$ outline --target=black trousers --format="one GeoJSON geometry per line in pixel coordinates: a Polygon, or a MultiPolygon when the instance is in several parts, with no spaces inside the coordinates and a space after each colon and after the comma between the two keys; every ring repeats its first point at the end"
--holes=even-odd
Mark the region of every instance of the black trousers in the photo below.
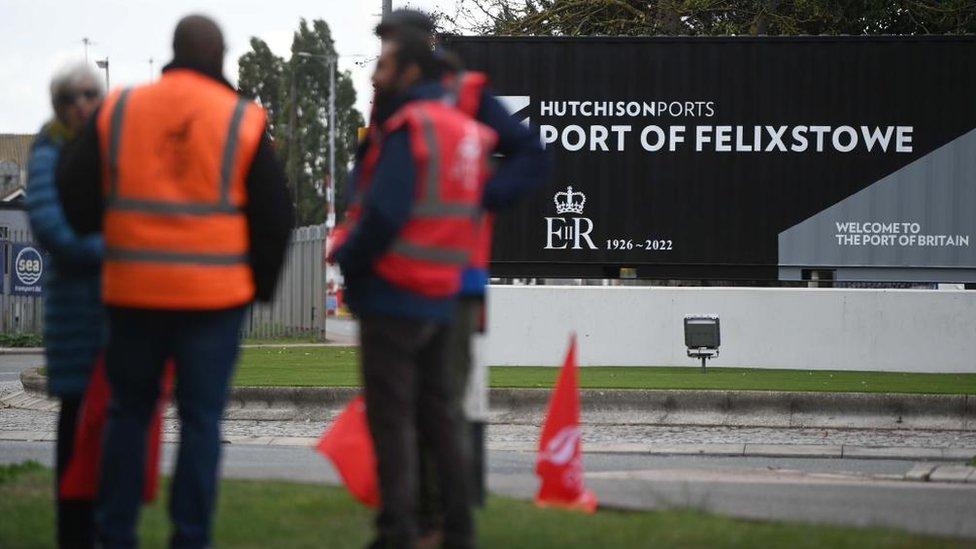
{"type": "Polygon", "coordinates": [[[467,484],[467,474],[461,449],[460,420],[452,403],[452,378],[446,359],[448,324],[390,317],[367,317],[360,320],[362,367],[368,420],[377,458],[382,505],[377,521],[378,537],[376,547],[412,547],[418,536],[417,516],[419,439],[433,452],[444,513],[444,547],[473,547],[473,528],[467,484]]]}
{"type": "Polygon", "coordinates": [[[59,495],[62,475],[67,468],[74,446],[74,441],[82,399],[81,397],[62,398],[59,412],[56,447],[56,465],[55,488],[57,541],[60,548],[90,548],[94,546],[94,523],[93,502],[84,500],[62,500],[59,495]]]}
{"type": "MultiPolygon", "coordinates": [[[[447,366],[450,372],[451,380],[450,406],[454,415],[458,418],[462,453],[462,458],[468,473],[468,493],[473,505],[479,504],[476,486],[471,484],[481,477],[474,474],[474,449],[472,445],[472,427],[464,412],[464,398],[473,363],[471,344],[471,340],[478,326],[484,299],[461,296],[458,301],[454,318],[449,327],[446,347],[447,366]]],[[[443,515],[433,452],[429,448],[422,446],[419,456],[420,491],[419,496],[419,515],[421,533],[427,533],[442,529],[443,515]]]]}

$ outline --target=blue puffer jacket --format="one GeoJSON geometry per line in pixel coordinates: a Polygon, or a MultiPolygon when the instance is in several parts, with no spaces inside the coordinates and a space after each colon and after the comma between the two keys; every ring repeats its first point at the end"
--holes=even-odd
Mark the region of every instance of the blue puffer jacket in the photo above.
{"type": "Polygon", "coordinates": [[[33,233],[39,245],[49,253],[50,260],[43,273],[43,293],[45,301],[44,334],[49,393],[58,397],[80,396],[86,388],[95,358],[104,346],[107,330],[100,295],[100,268],[104,245],[100,235],[78,236],[68,224],[59,201],[54,179],[58,158],[67,135],[65,129],[55,121],[43,127],[32,145],[29,161],[26,203],[33,233]]]}

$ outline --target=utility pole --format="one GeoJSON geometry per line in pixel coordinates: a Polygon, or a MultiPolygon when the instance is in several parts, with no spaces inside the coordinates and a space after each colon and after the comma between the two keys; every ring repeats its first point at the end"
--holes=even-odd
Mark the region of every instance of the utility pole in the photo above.
{"type": "Polygon", "coordinates": [[[335,225],[336,220],[335,207],[336,186],[335,181],[335,141],[336,109],[335,86],[335,78],[337,67],[337,58],[334,54],[329,60],[330,83],[329,92],[329,180],[327,192],[328,208],[326,222],[328,229],[332,229],[335,225]]]}
{"type": "Polygon", "coordinates": [[[86,64],[89,62],[88,49],[89,46],[93,44],[93,43],[90,38],[87,37],[83,37],[82,42],[84,46],[85,56],[85,60],[86,64]]]}
{"type": "Polygon", "coordinates": [[[382,3],[382,12],[383,16],[385,16],[389,14],[392,10],[392,0],[383,0],[382,3]]]}
{"type": "Polygon", "coordinates": [[[326,223],[329,229],[333,228],[335,224],[335,146],[336,111],[335,83],[338,55],[332,54],[321,54],[306,52],[296,52],[296,56],[313,59],[317,59],[323,62],[329,72],[329,92],[328,113],[329,119],[328,123],[329,157],[329,173],[326,191],[326,197],[328,205],[326,223]]]}
{"type": "Polygon", "coordinates": [[[300,199],[298,175],[298,163],[295,154],[297,117],[296,106],[296,82],[298,69],[296,64],[294,64],[291,76],[290,90],[289,129],[288,161],[291,165],[290,167],[295,203],[295,219],[296,227],[301,226],[300,205],[300,199]]]}

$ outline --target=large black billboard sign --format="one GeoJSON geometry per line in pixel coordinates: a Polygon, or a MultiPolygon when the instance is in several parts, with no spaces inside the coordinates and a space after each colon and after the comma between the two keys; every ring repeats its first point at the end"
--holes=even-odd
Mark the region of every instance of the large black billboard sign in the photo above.
{"type": "Polygon", "coordinates": [[[839,277],[909,280],[973,280],[976,263],[976,37],[615,38],[516,38],[444,37],[448,47],[460,53],[469,68],[488,72],[494,90],[518,117],[534,126],[557,162],[554,177],[538,195],[501,217],[497,226],[493,262],[495,276],[614,276],[620,267],[636,267],[640,276],[724,278],[798,278],[803,268],[836,268],[839,277]]]}

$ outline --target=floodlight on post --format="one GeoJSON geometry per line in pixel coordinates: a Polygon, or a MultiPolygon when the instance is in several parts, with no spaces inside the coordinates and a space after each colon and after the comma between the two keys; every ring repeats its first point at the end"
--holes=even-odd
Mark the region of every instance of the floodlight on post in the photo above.
{"type": "Polygon", "coordinates": [[[106,90],[110,89],[109,63],[109,59],[107,56],[102,60],[96,60],[96,64],[99,69],[104,69],[105,73],[106,90]]]}
{"type": "Polygon", "coordinates": [[[702,373],[706,373],[706,360],[717,357],[719,353],[720,341],[720,321],[718,315],[686,315],[684,319],[684,330],[685,344],[687,348],[687,356],[700,359],[702,373]]]}

